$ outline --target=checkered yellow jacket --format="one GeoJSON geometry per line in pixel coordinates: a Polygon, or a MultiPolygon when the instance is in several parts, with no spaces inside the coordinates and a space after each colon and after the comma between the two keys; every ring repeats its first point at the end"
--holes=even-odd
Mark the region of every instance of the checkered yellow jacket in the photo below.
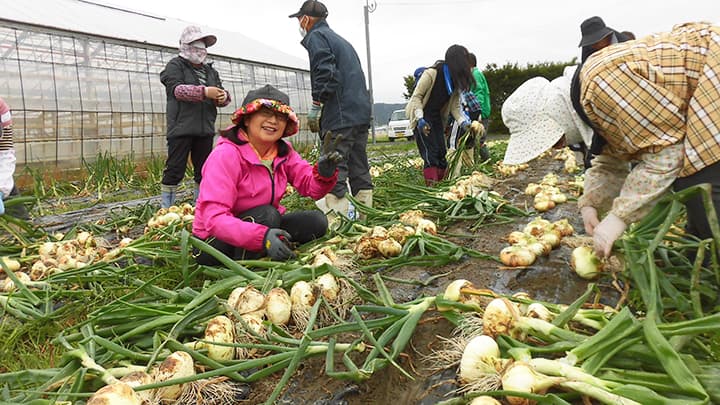
{"type": "Polygon", "coordinates": [[[684,159],[680,177],[688,176],[720,160],[720,27],[705,23],[688,23],[674,27],[672,31],[610,46],[592,55],[581,70],[581,102],[586,113],[596,130],[608,143],[603,151],[627,159],[632,159],[645,152],[656,152],[667,146],[683,142],[684,159]]]}

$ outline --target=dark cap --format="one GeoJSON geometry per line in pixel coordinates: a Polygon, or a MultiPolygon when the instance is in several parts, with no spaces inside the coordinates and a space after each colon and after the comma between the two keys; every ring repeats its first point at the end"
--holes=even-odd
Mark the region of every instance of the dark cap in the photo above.
{"type": "Polygon", "coordinates": [[[287,94],[268,84],[260,88],[251,90],[248,92],[242,103],[244,105],[245,105],[257,99],[265,99],[274,100],[286,105],[290,105],[289,97],[287,94]]]}
{"type": "Polygon", "coordinates": [[[602,18],[595,16],[589,18],[582,22],[580,27],[582,36],[579,47],[587,46],[596,43],[614,32],[613,30],[607,27],[602,19],[602,18]]]}
{"type": "Polygon", "coordinates": [[[294,18],[305,15],[312,17],[327,17],[328,13],[326,6],[322,3],[318,1],[314,0],[306,0],[302,5],[299,11],[293,14],[289,15],[290,18],[294,18]]]}

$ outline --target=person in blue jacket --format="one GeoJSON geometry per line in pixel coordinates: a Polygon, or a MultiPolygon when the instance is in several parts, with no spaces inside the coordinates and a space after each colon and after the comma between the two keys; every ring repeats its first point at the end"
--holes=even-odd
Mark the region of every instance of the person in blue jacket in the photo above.
{"type": "Polygon", "coordinates": [[[371,121],[371,102],[360,60],[353,46],[330,28],[326,20],[328,10],[324,4],[315,0],[306,0],[298,11],[288,17],[298,19],[302,38],[301,44],[308,50],[310,65],[312,104],[307,117],[309,127],[312,132],[319,133],[321,138],[325,136],[342,137],[337,147],[344,159],[338,166],[339,172],[337,184],[325,199],[328,210],[328,219],[332,220],[336,214],[347,215],[350,202],[345,196],[348,191],[347,181],[352,193],[358,201],[367,206],[372,206],[373,187],[366,150],[368,139],[368,131],[371,121]]]}

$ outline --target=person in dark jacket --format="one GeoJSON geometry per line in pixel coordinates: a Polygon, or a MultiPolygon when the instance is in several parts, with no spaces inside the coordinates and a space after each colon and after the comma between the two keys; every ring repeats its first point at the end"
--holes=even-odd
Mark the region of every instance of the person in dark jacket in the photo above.
{"type": "Polygon", "coordinates": [[[201,177],[202,167],[212,149],[217,107],[224,107],[230,103],[230,95],[223,87],[218,73],[210,63],[205,63],[208,48],[218,41],[214,35],[203,33],[198,26],[188,26],[183,30],[179,43],[179,55],[168,62],[165,68],[160,74],[161,81],[166,88],[167,102],[167,136],[168,156],[163,174],[161,189],[161,207],[166,208],[174,204],[177,187],[184,177],[188,155],[192,160],[194,172],[195,188],[195,200],[201,177]]]}
{"type": "Polygon", "coordinates": [[[579,46],[581,49],[581,62],[585,62],[590,55],[599,50],[613,44],[630,40],[635,39],[634,33],[627,31],[619,32],[607,26],[601,17],[597,16],[593,16],[583,21],[580,25],[582,37],[579,46]]]}
{"type": "MultiPolygon", "coordinates": [[[[581,63],[576,70],[571,82],[571,99],[574,109],[588,126],[590,123],[580,105],[580,96],[579,75],[583,65],[592,54],[611,45],[635,39],[635,35],[629,31],[619,32],[607,26],[601,17],[593,16],[583,21],[580,26],[582,36],[579,45],[581,48],[581,63]]],[[[590,151],[585,144],[572,144],[568,146],[573,150],[581,152],[584,156],[583,161],[585,169],[591,168],[591,159],[600,152],[596,151],[590,151]]]]}
{"type": "Polygon", "coordinates": [[[336,137],[342,135],[337,149],[345,159],[340,164],[337,184],[325,199],[328,210],[328,217],[331,221],[336,214],[348,215],[349,202],[345,195],[347,191],[347,178],[352,193],[358,201],[367,206],[372,206],[372,193],[373,187],[366,150],[371,119],[371,101],[358,55],[350,43],[332,30],[326,21],[328,10],[322,2],[309,0],[303,3],[299,11],[288,17],[298,19],[303,38],[301,43],[307,50],[309,55],[312,93],[312,105],[307,117],[310,130],[320,134],[321,138],[328,136],[336,137]]]}

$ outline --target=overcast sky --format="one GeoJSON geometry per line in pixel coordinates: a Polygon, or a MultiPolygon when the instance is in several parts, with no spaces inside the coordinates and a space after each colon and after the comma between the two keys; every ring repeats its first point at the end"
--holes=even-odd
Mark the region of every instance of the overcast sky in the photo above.
{"type": "MultiPolygon", "coordinates": [[[[461,44],[476,54],[481,69],[488,63],[504,64],[510,63],[565,62],[579,55],[580,24],[585,18],[595,15],[602,16],[607,25],[620,31],[633,31],[638,37],[671,29],[674,24],[689,21],[720,22],[720,0],[605,0],[601,1],[567,0],[376,0],[376,8],[370,15],[370,42],[374,101],[390,103],[403,102],[403,76],[410,74],[419,66],[428,65],[444,57],[445,50],[452,44],[461,44]]],[[[103,0],[123,7],[181,19],[186,21],[238,32],[291,54],[307,60],[307,53],[301,45],[297,19],[288,19],[288,15],[298,10],[303,0],[103,0]]],[[[359,55],[366,75],[368,71],[363,8],[367,0],[323,0],[329,11],[328,22],[331,28],[352,43],[359,55]]]]}

